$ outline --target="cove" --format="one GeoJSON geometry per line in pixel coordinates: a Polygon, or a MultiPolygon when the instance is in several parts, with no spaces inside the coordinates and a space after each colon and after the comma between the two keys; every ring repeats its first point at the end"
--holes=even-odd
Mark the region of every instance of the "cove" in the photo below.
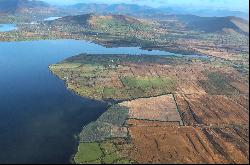
{"type": "Polygon", "coordinates": [[[51,73],[48,68],[49,65],[59,62],[68,57],[76,55],[80,53],[107,54],[144,54],[167,55],[173,55],[173,53],[153,50],[153,51],[142,50],[136,47],[108,48],[86,41],[68,40],[43,40],[41,41],[7,42],[0,42],[0,132],[0,163],[69,163],[71,157],[75,152],[77,145],[76,135],[81,131],[82,127],[92,121],[94,121],[106,110],[107,106],[105,102],[100,102],[77,96],[72,92],[66,89],[64,82],[51,73]]]}

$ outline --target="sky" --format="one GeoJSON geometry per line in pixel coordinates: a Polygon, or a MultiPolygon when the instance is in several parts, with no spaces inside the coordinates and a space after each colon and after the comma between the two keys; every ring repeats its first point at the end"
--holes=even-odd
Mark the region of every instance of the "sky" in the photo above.
{"type": "Polygon", "coordinates": [[[241,11],[248,11],[249,9],[249,0],[43,0],[52,4],[63,5],[65,5],[79,3],[109,3],[107,4],[122,3],[135,4],[151,6],[151,7],[168,6],[180,6],[184,7],[203,8],[228,9],[232,10],[241,11]]]}

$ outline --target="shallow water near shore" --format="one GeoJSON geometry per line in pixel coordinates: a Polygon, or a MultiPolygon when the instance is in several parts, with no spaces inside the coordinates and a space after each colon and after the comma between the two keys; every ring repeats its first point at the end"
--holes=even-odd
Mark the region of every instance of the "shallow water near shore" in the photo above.
{"type": "Polygon", "coordinates": [[[0,132],[0,163],[69,163],[70,158],[75,151],[77,144],[75,137],[81,130],[82,126],[96,120],[106,109],[107,105],[103,102],[94,101],[87,98],[83,98],[66,89],[64,82],[58,78],[49,71],[48,66],[61,61],[68,57],[76,55],[80,53],[107,54],[144,54],[167,55],[173,55],[175,54],[162,51],[148,51],[133,47],[121,48],[106,48],[96,44],[85,41],[67,40],[45,40],[43,41],[5,42],[0,42],[0,132]]]}

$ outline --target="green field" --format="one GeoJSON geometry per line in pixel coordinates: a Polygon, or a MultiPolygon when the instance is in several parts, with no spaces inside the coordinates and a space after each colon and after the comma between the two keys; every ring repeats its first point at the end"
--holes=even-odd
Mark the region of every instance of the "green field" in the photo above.
{"type": "Polygon", "coordinates": [[[144,65],[150,64],[165,65],[177,65],[185,63],[191,60],[201,60],[203,59],[194,58],[190,59],[170,56],[163,56],[143,55],[139,56],[135,55],[117,55],[113,54],[97,55],[83,54],[69,58],[62,62],[57,64],[51,65],[50,68],[54,74],[65,80],[68,86],[68,88],[74,91],[80,95],[88,97],[99,100],[123,100],[134,99],[144,97],[151,97],[170,93],[174,91],[176,87],[176,80],[172,77],[163,75],[163,76],[150,75],[146,76],[133,76],[130,70],[123,73],[123,68],[126,67],[127,63],[133,64],[144,65]],[[120,86],[114,86],[110,83],[120,84],[120,86]]]}
{"type": "Polygon", "coordinates": [[[94,162],[97,163],[101,163],[100,159],[101,161],[102,152],[100,148],[98,143],[80,143],[78,147],[78,151],[74,158],[76,163],[79,164],[90,163],[94,162]]]}
{"type": "Polygon", "coordinates": [[[75,163],[78,164],[117,164],[115,163],[124,164],[131,164],[131,161],[123,157],[122,157],[117,148],[111,141],[103,141],[105,142],[97,143],[96,142],[90,143],[80,143],[78,147],[78,151],[75,156],[74,159],[75,163]]]}

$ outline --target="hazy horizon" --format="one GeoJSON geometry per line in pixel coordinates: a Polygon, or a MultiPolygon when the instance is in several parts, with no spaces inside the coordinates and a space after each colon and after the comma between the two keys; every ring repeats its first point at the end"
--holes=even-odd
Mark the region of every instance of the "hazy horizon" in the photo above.
{"type": "Polygon", "coordinates": [[[131,4],[144,5],[152,7],[165,7],[169,6],[184,7],[188,7],[191,9],[197,8],[198,9],[220,9],[224,10],[224,9],[228,10],[237,11],[248,12],[249,8],[249,1],[247,0],[236,0],[238,1],[232,0],[41,0],[54,5],[70,5],[78,3],[96,3],[113,4],[117,4],[122,3],[131,4]]]}

